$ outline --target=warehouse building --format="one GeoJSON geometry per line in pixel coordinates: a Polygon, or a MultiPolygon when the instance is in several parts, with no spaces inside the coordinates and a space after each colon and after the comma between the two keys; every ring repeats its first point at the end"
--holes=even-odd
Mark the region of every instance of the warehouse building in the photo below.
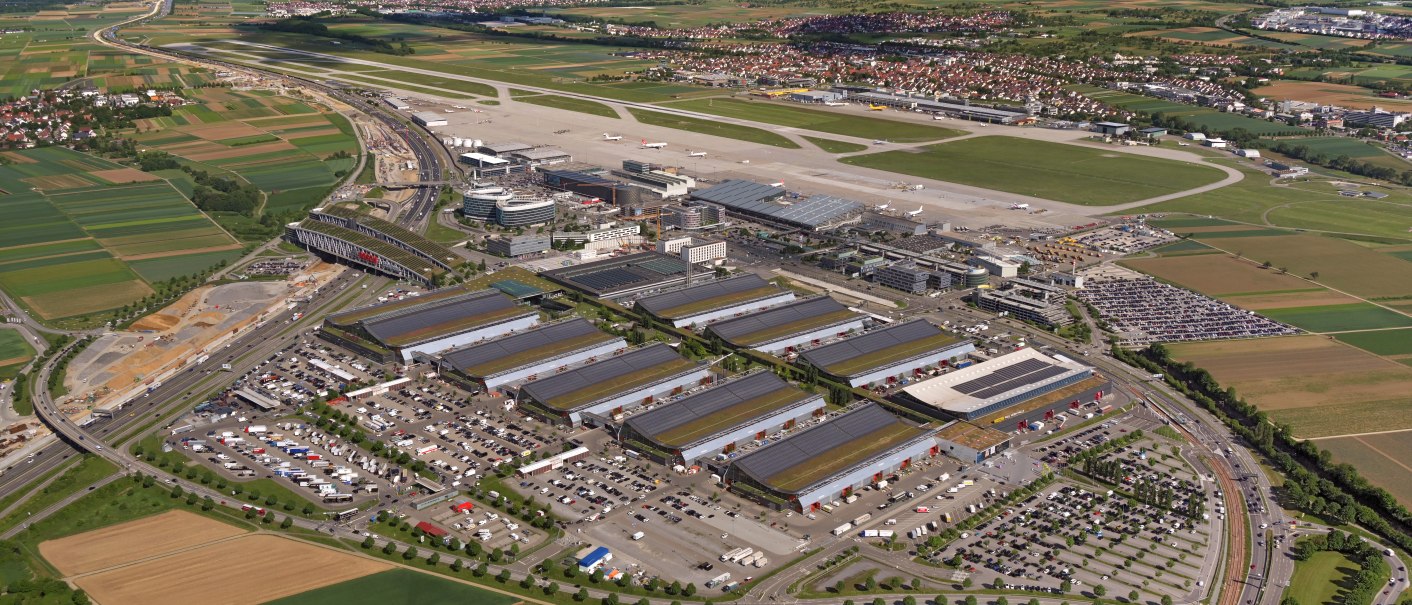
{"type": "Polygon", "coordinates": [[[384,97],[383,102],[394,109],[401,111],[409,110],[411,107],[409,103],[402,99],[397,97],[384,97]]]}
{"type": "Polygon", "coordinates": [[[886,231],[914,237],[925,236],[927,232],[926,224],[906,218],[888,215],[877,212],[864,212],[861,225],[865,228],[886,231]]]}
{"type": "Polygon", "coordinates": [[[985,269],[989,274],[997,277],[1006,278],[1017,277],[1021,268],[1021,264],[1013,261],[986,256],[978,256],[969,257],[968,261],[971,265],[985,269]]]}
{"type": "Polygon", "coordinates": [[[483,144],[475,149],[477,152],[488,155],[508,159],[509,154],[519,152],[531,150],[535,146],[517,142],[505,142],[501,143],[495,143],[483,144]]]}
{"type": "Polygon", "coordinates": [[[525,167],[513,163],[505,159],[481,153],[464,153],[459,156],[459,161],[472,167],[472,178],[486,178],[504,176],[521,170],[525,167]]]}
{"type": "Polygon", "coordinates": [[[941,429],[935,436],[941,453],[966,463],[978,463],[1008,449],[1011,444],[1012,435],[995,429],[983,427],[963,421],[955,421],[941,429]]]}
{"type": "Polygon", "coordinates": [[[581,424],[606,425],[627,411],[711,382],[710,368],[680,357],[669,345],[655,343],[622,354],[526,383],[519,391],[517,401],[524,410],[550,422],[577,426],[581,424]]]}
{"type": "Polygon", "coordinates": [[[488,239],[486,243],[487,252],[499,256],[509,258],[544,252],[552,249],[551,237],[547,235],[502,236],[488,239]]]}
{"type": "Polygon", "coordinates": [[[572,155],[557,148],[545,147],[540,147],[535,149],[519,150],[507,153],[504,157],[523,165],[533,167],[544,166],[564,163],[572,161],[572,155]]]}
{"type": "Polygon", "coordinates": [[[429,354],[526,329],[539,323],[539,314],[532,309],[516,305],[512,299],[495,290],[471,290],[463,285],[355,309],[327,317],[319,331],[320,337],[384,362],[397,361],[407,362],[417,353],[429,354]]]}
{"type": "Polygon", "coordinates": [[[1018,278],[1007,281],[1000,289],[976,289],[971,297],[978,308],[992,312],[1004,312],[1014,318],[1051,327],[1067,325],[1075,320],[1066,307],[1067,292],[1059,286],[1027,279],[1018,278]]]}
{"type": "Polygon", "coordinates": [[[923,375],[927,369],[945,366],[974,352],[975,347],[969,340],[957,338],[944,332],[926,320],[918,318],[910,321],[890,325],[803,352],[801,358],[824,374],[856,387],[870,385],[891,384],[923,375]]]}
{"type": "Polygon", "coordinates": [[[1047,356],[1031,348],[1024,348],[993,359],[904,387],[895,400],[908,407],[937,418],[952,418],[970,421],[985,427],[1006,420],[1042,420],[1049,410],[1077,401],[1083,403],[1095,396],[1100,397],[1109,386],[1108,381],[1094,373],[1093,369],[1066,358],[1047,356]]]}
{"type": "Polygon", "coordinates": [[[419,112],[412,115],[412,119],[415,123],[428,128],[448,125],[448,120],[441,114],[434,112],[419,112]]]}
{"type": "Polygon", "coordinates": [[[826,405],[822,396],[805,392],[794,387],[770,372],[758,371],[728,381],[651,410],[631,416],[624,424],[619,439],[623,446],[664,464],[685,466],[716,456],[728,456],[745,444],[765,441],[768,435],[793,428],[797,423],[823,414],[826,405]]]}
{"type": "Polygon", "coordinates": [[[690,189],[696,186],[695,179],[685,175],[674,174],[659,170],[652,170],[642,171],[629,169],[612,172],[613,176],[624,179],[637,186],[651,191],[661,197],[679,197],[687,195],[690,189]]]}
{"type": "Polygon", "coordinates": [[[692,275],[690,264],[678,258],[653,252],[642,252],[543,272],[541,276],[555,283],[596,297],[616,300],[688,284],[688,277],[692,276],[692,284],[714,279],[712,273],[699,271],[692,275]]]}
{"type": "Polygon", "coordinates": [[[804,199],[792,199],[786,204],[780,200],[787,194],[783,188],[751,181],[731,179],[709,188],[694,192],[691,198],[720,206],[729,214],[745,220],[782,228],[820,231],[836,228],[847,224],[860,222],[865,207],[862,203],[832,196],[819,195],[804,199]]]}
{"type": "Polygon", "coordinates": [[[732,491],[778,510],[813,511],[834,500],[844,498],[860,487],[881,481],[885,475],[936,455],[939,450],[934,438],[936,428],[907,423],[874,403],[869,404],[749,453],[732,463],[726,472],[725,481],[732,491]]]}
{"type": "Polygon", "coordinates": [[[794,348],[808,344],[817,344],[823,340],[846,335],[850,332],[862,330],[864,326],[864,316],[853,312],[826,295],[786,303],[737,318],[720,321],[709,326],[709,333],[737,347],[745,347],[772,354],[792,352],[794,348]]]}
{"type": "Polygon", "coordinates": [[[569,366],[582,362],[595,362],[627,349],[624,339],[600,331],[584,318],[574,318],[537,327],[492,340],[446,351],[437,356],[436,363],[443,376],[454,379],[466,386],[476,385],[487,390],[494,390],[566,371],[569,366]]]}
{"type": "Polygon", "coordinates": [[[969,104],[945,102],[926,97],[916,97],[880,92],[862,92],[848,95],[851,101],[868,103],[954,116],[969,120],[1005,124],[1014,124],[1027,121],[1031,118],[1026,112],[1001,108],[995,108],[969,104]]]}
{"type": "Polygon", "coordinates": [[[764,280],[756,274],[749,273],[637,299],[635,305],[655,317],[676,327],[701,326],[720,319],[738,317],[766,308],[795,300],[795,293],[783,290],[764,280]]]}

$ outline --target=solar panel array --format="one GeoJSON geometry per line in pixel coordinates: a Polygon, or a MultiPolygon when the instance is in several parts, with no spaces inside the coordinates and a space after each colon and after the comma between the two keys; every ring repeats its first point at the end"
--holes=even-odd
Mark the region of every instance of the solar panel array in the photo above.
{"type": "Polygon", "coordinates": [[[515,302],[497,291],[482,291],[473,295],[434,302],[428,305],[412,308],[399,313],[383,317],[377,317],[364,321],[363,325],[369,334],[383,342],[394,341],[400,336],[431,326],[455,321],[464,317],[492,313],[513,307],[515,302]]]}
{"type": "Polygon", "coordinates": [[[720,337],[729,341],[734,338],[742,337],[771,328],[839,311],[847,310],[845,306],[827,296],[823,296],[778,306],[746,316],[713,324],[710,329],[720,337]]]}
{"type": "Polygon", "coordinates": [[[941,330],[925,320],[914,320],[873,331],[808,351],[801,355],[815,367],[825,368],[844,361],[941,334],[941,330]]]}
{"type": "Polygon", "coordinates": [[[650,312],[657,313],[667,309],[671,309],[694,302],[751,290],[767,286],[769,284],[756,274],[750,273],[737,277],[709,282],[695,286],[639,299],[636,304],[650,312]]]}
{"type": "Polygon", "coordinates": [[[952,389],[982,400],[1014,389],[1022,385],[1035,383],[1069,371],[1068,369],[1034,359],[1027,359],[1007,367],[996,370],[988,375],[955,385],[952,389]]]}
{"type": "Polygon", "coordinates": [[[675,258],[655,258],[640,262],[637,266],[654,272],[664,276],[674,275],[686,271],[688,268],[686,262],[675,258]]]}
{"type": "MultiPolygon", "coordinates": [[[[768,372],[759,372],[709,389],[702,392],[633,417],[626,422],[640,434],[649,436],[658,435],[675,428],[701,419],[742,402],[784,389],[795,390],[799,396],[796,401],[807,399],[807,394],[793,387],[772,373],[768,372]]],[[[750,423],[756,418],[745,418],[737,426],[750,423]]]]}
{"type": "Polygon", "coordinates": [[[837,447],[901,421],[877,404],[869,404],[861,408],[757,450],[737,460],[734,464],[737,468],[759,481],[768,484],[770,478],[824,455],[837,447]]]}
{"type": "Polygon", "coordinates": [[[664,344],[659,343],[559,374],[528,383],[521,390],[538,401],[543,402],[601,383],[612,381],[619,377],[644,369],[681,359],[672,348],[664,344]]]}
{"type": "Polygon", "coordinates": [[[459,370],[463,371],[483,364],[569,339],[573,339],[596,333],[602,334],[589,322],[581,317],[573,320],[542,327],[495,339],[488,342],[452,351],[444,355],[445,360],[459,370]]]}

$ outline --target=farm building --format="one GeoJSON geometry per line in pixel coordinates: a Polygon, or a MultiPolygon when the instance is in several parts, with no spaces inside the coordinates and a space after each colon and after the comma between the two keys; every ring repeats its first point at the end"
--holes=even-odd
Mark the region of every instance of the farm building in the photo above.
{"type": "Polygon", "coordinates": [[[499,338],[446,351],[437,356],[436,362],[442,374],[467,386],[474,385],[493,390],[550,375],[580,362],[593,362],[627,348],[624,339],[600,331],[584,318],[574,318],[522,331],[499,338]]]}
{"type": "Polygon", "coordinates": [[[635,305],[659,319],[671,323],[674,327],[701,326],[719,319],[735,317],[777,304],[793,301],[796,296],[790,291],[781,289],[767,282],[755,274],[749,273],[738,276],[697,285],[638,299],[635,305]]]}
{"type": "Polygon", "coordinates": [[[1095,374],[1091,368],[1065,358],[1047,356],[1031,348],[1024,348],[990,360],[904,387],[895,400],[908,407],[938,418],[956,418],[987,426],[1005,421],[1042,421],[1076,402],[1081,404],[1100,397],[1111,384],[1105,379],[1095,374]]]}
{"type": "MultiPolygon", "coordinates": [[[[639,294],[686,285],[692,266],[685,261],[675,257],[654,252],[643,252],[544,272],[540,275],[552,282],[601,298],[620,299],[639,294]]],[[[710,273],[697,272],[692,281],[704,281],[714,278],[710,273]]]]}
{"type": "Polygon", "coordinates": [[[936,438],[940,452],[965,463],[978,463],[1010,448],[1012,435],[995,429],[983,427],[963,421],[956,421],[944,427],[937,433],[936,438]]]}
{"type": "Polygon", "coordinates": [[[909,424],[873,402],[859,408],[751,452],[734,461],[727,470],[725,480],[732,491],[777,509],[790,509],[802,512],[814,510],[826,503],[846,496],[859,487],[878,482],[887,474],[938,454],[935,438],[936,428],[909,424]]]}
{"type": "Polygon", "coordinates": [[[622,414],[625,410],[650,403],[712,381],[709,368],[681,357],[668,345],[657,343],[524,384],[518,394],[518,402],[524,410],[542,417],[548,421],[576,425],[586,422],[593,424],[605,424],[609,418],[622,414]]]}
{"type": "Polygon", "coordinates": [[[619,438],[625,448],[637,451],[661,463],[688,465],[712,456],[729,454],[745,443],[763,440],[771,433],[791,428],[798,422],[824,413],[825,403],[821,396],[805,392],[792,386],[772,373],[761,371],[731,380],[679,400],[633,416],[626,421],[619,438]]]}
{"type": "Polygon", "coordinates": [[[873,330],[800,353],[803,361],[819,369],[821,373],[837,379],[853,387],[882,384],[889,384],[923,375],[925,369],[944,366],[973,352],[975,348],[971,341],[948,335],[925,319],[916,319],[873,330]]]}
{"type": "Polygon", "coordinates": [[[841,336],[864,328],[864,316],[853,312],[828,296],[819,296],[783,304],[737,318],[720,321],[709,326],[710,333],[735,346],[746,347],[772,354],[790,351],[799,346],[841,336]]]}
{"type": "Polygon", "coordinates": [[[385,362],[395,359],[405,362],[411,360],[415,353],[431,354],[531,327],[539,323],[539,315],[533,309],[516,305],[512,299],[495,290],[474,290],[464,287],[453,287],[427,293],[421,296],[410,296],[329,316],[319,330],[320,337],[385,362]]]}

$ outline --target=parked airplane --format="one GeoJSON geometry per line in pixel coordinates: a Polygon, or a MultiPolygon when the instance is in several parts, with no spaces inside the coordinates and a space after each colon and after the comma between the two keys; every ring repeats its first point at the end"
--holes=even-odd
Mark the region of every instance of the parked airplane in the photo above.
{"type": "Polygon", "coordinates": [[[1015,203],[1010,206],[1010,209],[1015,210],[1026,210],[1030,208],[1030,204],[1026,203],[1015,203]]]}
{"type": "Polygon", "coordinates": [[[933,120],[941,120],[948,119],[946,118],[948,117],[943,114],[938,113],[933,115],[933,120]]]}
{"type": "Polygon", "coordinates": [[[701,151],[691,152],[693,151],[688,151],[688,157],[707,157],[707,152],[701,151]]]}
{"type": "Polygon", "coordinates": [[[648,143],[644,138],[641,141],[642,148],[653,149],[660,149],[665,147],[668,145],[666,142],[662,142],[648,143]]]}
{"type": "Polygon", "coordinates": [[[885,111],[888,107],[881,105],[877,105],[869,104],[869,110],[874,111],[885,111]]]}
{"type": "Polygon", "coordinates": [[[874,208],[877,210],[886,210],[890,207],[890,203],[883,203],[885,204],[878,205],[874,208]]]}
{"type": "Polygon", "coordinates": [[[848,103],[838,102],[825,102],[824,104],[827,106],[833,107],[846,106],[847,104],[848,103]]]}
{"type": "Polygon", "coordinates": [[[611,135],[607,133],[603,133],[604,140],[609,141],[620,141],[623,137],[620,135],[611,135]]]}
{"type": "Polygon", "coordinates": [[[907,211],[905,214],[910,217],[914,217],[917,216],[923,212],[923,207],[919,207],[916,211],[907,211]]]}

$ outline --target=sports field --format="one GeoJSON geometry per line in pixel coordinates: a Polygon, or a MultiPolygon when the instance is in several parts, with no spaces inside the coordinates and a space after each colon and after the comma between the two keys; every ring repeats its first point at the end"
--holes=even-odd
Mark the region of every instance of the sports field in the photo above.
{"type": "Polygon", "coordinates": [[[668,103],[667,106],[699,112],[839,135],[899,142],[924,142],[959,136],[965,132],[923,123],[898,121],[857,114],[855,108],[825,109],[806,108],[794,102],[708,98],[668,103]]]}
{"type": "Polygon", "coordinates": [[[1403,504],[1412,503],[1412,432],[1394,432],[1322,439],[1316,442],[1319,447],[1331,451],[1336,462],[1354,465],[1364,477],[1374,484],[1385,489],[1403,504]]]}
{"type": "Polygon", "coordinates": [[[1261,339],[1168,344],[1173,357],[1207,369],[1220,384],[1235,388],[1241,397],[1267,412],[1275,421],[1289,423],[1300,438],[1322,437],[1412,428],[1412,368],[1323,336],[1309,335],[1261,339]]]}
{"type": "Polygon", "coordinates": [[[10,164],[0,166],[0,190],[19,192],[0,196],[0,286],[44,320],[88,315],[120,307],[153,293],[153,284],[173,277],[191,275],[240,254],[241,244],[202,213],[173,184],[102,159],[57,146],[4,153],[10,164]],[[137,263],[160,263],[166,270],[144,276],[133,270],[137,263]]]}
{"type": "Polygon", "coordinates": [[[0,381],[12,379],[17,375],[20,368],[34,356],[35,351],[32,347],[17,330],[0,328],[0,381]]]}
{"type": "Polygon", "coordinates": [[[1321,333],[1357,330],[1369,330],[1387,328],[1412,327],[1412,317],[1364,302],[1360,303],[1302,307],[1274,308],[1262,310],[1262,314],[1311,332],[1321,333]]]}
{"type": "Polygon", "coordinates": [[[655,111],[629,107],[628,110],[640,123],[671,128],[789,149],[798,149],[799,145],[781,135],[757,128],[706,120],[692,117],[672,115],[655,111]]]}
{"type": "Polygon", "coordinates": [[[986,136],[928,146],[922,151],[905,150],[853,156],[840,160],[848,164],[1082,205],[1099,206],[1131,202],[1186,190],[1221,180],[1223,174],[1216,169],[1195,164],[1080,146],[1002,136],[986,136]]]}
{"type": "Polygon", "coordinates": [[[509,605],[521,601],[517,597],[505,595],[434,575],[397,568],[271,601],[265,605],[348,605],[356,603],[376,603],[380,605],[509,605]]]}

